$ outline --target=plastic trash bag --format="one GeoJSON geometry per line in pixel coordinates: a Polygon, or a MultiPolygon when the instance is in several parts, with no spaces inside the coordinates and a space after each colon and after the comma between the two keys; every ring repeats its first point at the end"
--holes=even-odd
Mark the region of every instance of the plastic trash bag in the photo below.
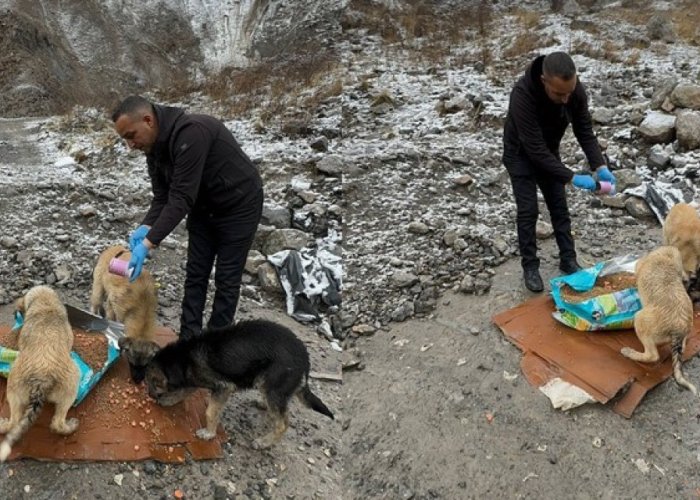
{"type": "Polygon", "coordinates": [[[341,305],[342,274],[342,259],[328,250],[322,249],[284,250],[268,256],[268,261],[275,267],[286,296],[287,313],[299,321],[304,322],[316,321],[321,319],[321,313],[323,308],[341,305]]]}
{"type": "Polygon", "coordinates": [[[688,203],[693,202],[693,195],[685,186],[681,186],[659,181],[644,182],[639,186],[632,188],[627,188],[623,193],[643,199],[655,215],[658,221],[663,224],[666,216],[670,210],[675,204],[683,202],[688,203]]]}
{"type": "Polygon", "coordinates": [[[628,329],[633,327],[634,316],[642,307],[638,292],[636,287],[610,292],[578,302],[567,301],[562,294],[562,286],[567,285],[578,292],[586,292],[592,288],[598,278],[622,272],[634,273],[634,268],[639,255],[630,254],[611,259],[569,275],[556,277],[550,280],[552,295],[556,308],[553,317],[558,321],[570,327],[580,331],[611,330],[628,329]]]}

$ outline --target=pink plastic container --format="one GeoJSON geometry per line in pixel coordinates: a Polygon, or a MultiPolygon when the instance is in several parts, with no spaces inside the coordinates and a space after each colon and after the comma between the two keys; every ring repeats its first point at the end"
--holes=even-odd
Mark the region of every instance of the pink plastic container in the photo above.
{"type": "Polygon", "coordinates": [[[110,273],[121,276],[126,277],[130,277],[132,271],[130,271],[128,266],[130,262],[116,258],[112,258],[109,263],[108,269],[110,273]]]}
{"type": "Polygon", "coordinates": [[[614,195],[615,193],[615,185],[609,182],[605,181],[598,181],[599,188],[597,191],[598,194],[605,194],[614,195]]]}

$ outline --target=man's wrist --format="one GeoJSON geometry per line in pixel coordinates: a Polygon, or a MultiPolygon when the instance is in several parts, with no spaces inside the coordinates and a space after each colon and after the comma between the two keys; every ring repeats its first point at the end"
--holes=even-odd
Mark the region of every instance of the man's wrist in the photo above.
{"type": "Polygon", "coordinates": [[[156,245],[151,242],[146,238],[144,238],[143,242],[144,246],[145,246],[150,250],[156,247],[156,245]]]}

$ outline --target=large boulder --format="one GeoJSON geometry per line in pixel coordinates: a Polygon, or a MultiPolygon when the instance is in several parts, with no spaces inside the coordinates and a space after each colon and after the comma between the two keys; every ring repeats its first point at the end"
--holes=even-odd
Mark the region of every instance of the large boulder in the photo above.
{"type": "Polygon", "coordinates": [[[671,102],[677,107],[695,109],[700,109],[700,86],[691,84],[678,84],[673,90],[670,95],[671,102]]]}
{"type": "Polygon", "coordinates": [[[651,40],[659,40],[667,42],[673,42],[676,38],[676,34],[671,20],[665,16],[658,14],[651,17],[647,24],[647,34],[651,40]]]}
{"type": "Polygon", "coordinates": [[[668,143],[672,142],[675,136],[675,128],[676,116],[655,111],[650,111],[638,127],[638,131],[645,140],[651,143],[668,143]]]}
{"type": "Polygon", "coordinates": [[[663,103],[668,99],[678,83],[678,79],[671,77],[673,78],[668,78],[658,83],[654,90],[653,94],[651,98],[650,107],[655,110],[660,109],[663,103]]]}
{"type": "Polygon", "coordinates": [[[271,232],[263,244],[263,253],[266,255],[271,255],[285,249],[290,249],[299,250],[306,246],[312,239],[311,235],[296,229],[278,229],[271,232]]]}
{"type": "Polygon", "coordinates": [[[676,124],[676,132],[679,146],[683,149],[687,150],[691,150],[700,148],[700,111],[684,110],[678,113],[676,124]]]}

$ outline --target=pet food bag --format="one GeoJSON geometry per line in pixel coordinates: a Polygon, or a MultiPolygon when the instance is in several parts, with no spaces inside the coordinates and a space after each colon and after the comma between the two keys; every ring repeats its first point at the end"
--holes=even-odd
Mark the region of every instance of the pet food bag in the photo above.
{"type": "MultiPolygon", "coordinates": [[[[119,357],[120,352],[116,343],[113,339],[101,332],[80,333],[85,339],[90,339],[90,336],[102,336],[93,338],[100,341],[97,345],[106,349],[106,354],[99,359],[104,358],[104,362],[100,362],[99,366],[94,366],[95,362],[90,359],[86,362],[75,350],[71,352],[71,358],[79,370],[80,376],[78,393],[73,406],[80,404],[85,397],[103,376],[109,368],[119,357]]],[[[0,376],[7,377],[13,364],[19,351],[0,345],[0,376]]],[[[22,323],[21,316],[18,316],[13,331],[21,327],[22,323]]],[[[91,345],[88,341],[87,345],[91,345]]]]}
{"type": "Polygon", "coordinates": [[[633,328],[634,315],[642,308],[634,276],[634,269],[638,256],[629,254],[611,259],[569,275],[556,277],[550,280],[552,294],[556,308],[553,317],[565,325],[580,331],[615,330],[633,328]]]}

